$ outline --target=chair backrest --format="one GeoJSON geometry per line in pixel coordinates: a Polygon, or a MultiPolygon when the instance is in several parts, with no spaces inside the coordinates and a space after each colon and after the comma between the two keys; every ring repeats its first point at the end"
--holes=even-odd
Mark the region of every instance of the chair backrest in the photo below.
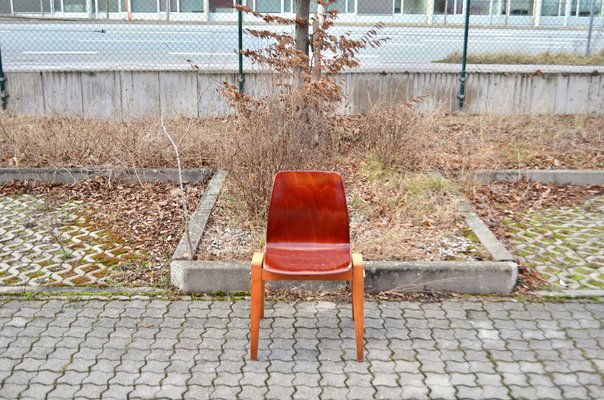
{"type": "Polygon", "coordinates": [[[344,188],[341,176],[335,172],[303,171],[282,171],[275,176],[268,216],[267,233],[267,246],[273,243],[312,244],[350,244],[348,213],[344,188]]]}

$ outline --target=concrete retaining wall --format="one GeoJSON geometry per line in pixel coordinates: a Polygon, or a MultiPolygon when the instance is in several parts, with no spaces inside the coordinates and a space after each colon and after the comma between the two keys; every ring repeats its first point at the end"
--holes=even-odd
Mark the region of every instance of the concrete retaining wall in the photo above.
{"type": "MultiPolygon", "coordinates": [[[[10,109],[18,114],[56,115],[77,117],[128,120],[151,116],[158,118],[161,111],[167,116],[208,117],[227,115],[230,111],[219,91],[223,82],[236,83],[237,75],[230,72],[204,72],[183,70],[178,71],[14,71],[6,73],[10,109]]],[[[535,75],[535,68],[530,66],[473,66],[467,77],[465,111],[469,113],[522,114],[604,114],[604,67],[583,67],[571,72],[554,68],[543,68],[535,75]]],[[[440,107],[453,111],[458,109],[459,65],[428,64],[396,72],[353,72],[341,74],[338,78],[342,83],[346,97],[340,108],[343,113],[350,114],[367,112],[380,100],[403,102],[418,96],[427,96],[419,107],[427,111],[440,107]]],[[[246,88],[255,93],[267,93],[274,85],[273,78],[265,73],[246,74],[246,88]]]]}

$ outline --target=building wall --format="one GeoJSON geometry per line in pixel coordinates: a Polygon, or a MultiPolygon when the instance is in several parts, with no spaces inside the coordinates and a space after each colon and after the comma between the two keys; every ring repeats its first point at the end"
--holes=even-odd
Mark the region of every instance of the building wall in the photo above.
{"type": "MultiPolygon", "coordinates": [[[[58,17],[104,19],[163,20],[168,19],[186,21],[236,21],[237,15],[232,8],[233,0],[128,0],[47,0],[43,0],[45,17],[58,17]],[[165,10],[168,3],[170,10],[165,10]]],[[[583,26],[588,24],[591,5],[591,0],[473,0],[471,7],[472,23],[485,25],[558,26],[583,26]]],[[[408,24],[456,24],[463,23],[461,17],[464,13],[465,0],[339,0],[330,7],[338,10],[341,22],[360,22],[373,23],[378,22],[408,24]]],[[[291,17],[295,11],[295,0],[245,0],[248,6],[263,13],[278,13],[291,17]]],[[[0,14],[33,15],[41,15],[40,0],[0,0],[0,14]]],[[[604,26],[603,10],[604,0],[595,0],[595,26],[604,26]]],[[[310,12],[316,12],[317,6],[313,1],[310,12]]]]}

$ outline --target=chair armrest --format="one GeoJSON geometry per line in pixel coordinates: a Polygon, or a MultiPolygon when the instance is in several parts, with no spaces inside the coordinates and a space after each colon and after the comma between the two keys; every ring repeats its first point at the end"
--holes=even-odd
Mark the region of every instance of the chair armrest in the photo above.
{"type": "Polygon", "coordinates": [[[361,254],[359,253],[353,253],[352,256],[352,267],[355,268],[359,268],[363,269],[364,267],[363,259],[361,254]]]}
{"type": "Polygon", "coordinates": [[[263,252],[255,252],[252,259],[252,267],[257,266],[262,267],[263,262],[264,254],[263,252]]]}

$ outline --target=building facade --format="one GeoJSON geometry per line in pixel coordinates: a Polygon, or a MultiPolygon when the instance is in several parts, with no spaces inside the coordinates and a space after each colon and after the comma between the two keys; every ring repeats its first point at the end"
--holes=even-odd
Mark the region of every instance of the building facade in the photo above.
{"type": "MultiPolygon", "coordinates": [[[[201,22],[212,21],[236,21],[236,14],[233,8],[233,0],[0,0],[0,15],[40,16],[62,18],[114,19],[133,20],[163,20],[201,22]]],[[[596,26],[604,26],[602,14],[604,0],[472,0],[470,8],[472,23],[499,26],[583,26],[588,24],[592,7],[596,26]]],[[[331,7],[339,11],[339,22],[362,23],[370,23],[381,22],[389,24],[446,25],[462,24],[465,11],[465,0],[337,0],[331,7]]],[[[292,16],[295,11],[295,0],[243,0],[244,4],[259,12],[280,14],[286,16],[292,16]]],[[[316,11],[316,2],[311,2],[311,11],[316,11]]]]}

